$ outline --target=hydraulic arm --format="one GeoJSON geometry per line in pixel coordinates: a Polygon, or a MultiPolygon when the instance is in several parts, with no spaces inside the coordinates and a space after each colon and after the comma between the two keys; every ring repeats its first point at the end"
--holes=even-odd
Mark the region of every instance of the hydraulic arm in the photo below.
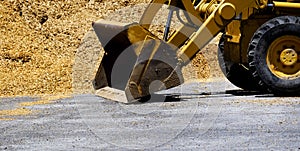
{"type": "MultiPolygon", "coordinates": [[[[237,35],[231,34],[231,41],[237,44],[236,48],[241,47],[246,38],[250,43],[251,37],[246,36],[251,36],[255,33],[246,34],[243,39],[241,31],[244,30],[242,22],[256,15],[261,16],[262,12],[273,12],[265,20],[279,14],[299,14],[300,3],[296,0],[290,1],[250,0],[196,0],[192,1],[188,0],[153,0],[146,9],[139,23],[129,24],[123,24],[105,21],[101,20],[94,23],[93,27],[106,52],[98,71],[94,81],[94,85],[97,90],[106,87],[113,87],[121,90],[125,90],[126,100],[121,102],[129,103],[139,100],[146,100],[151,98],[151,94],[164,89],[168,89],[179,85],[183,83],[181,68],[193,59],[197,53],[217,35],[221,32],[224,32],[229,27],[233,27],[234,24],[239,28],[227,33],[237,33],[237,35]],[[163,4],[167,4],[169,11],[162,40],[152,33],[149,29],[156,13],[162,8],[163,4]],[[187,21],[183,25],[170,35],[170,28],[172,17],[179,9],[184,11],[184,15],[187,21]],[[125,68],[130,71],[123,73],[114,71],[114,66],[117,64],[121,70],[125,68]],[[113,74],[118,75],[122,74],[125,76],[121,80],[113,77],[113,74]],[[123,53],[128,55],[122,59],[118,59],[123,53]]],[[[258,23],[254,25],[262,25],[258,23]]]]}

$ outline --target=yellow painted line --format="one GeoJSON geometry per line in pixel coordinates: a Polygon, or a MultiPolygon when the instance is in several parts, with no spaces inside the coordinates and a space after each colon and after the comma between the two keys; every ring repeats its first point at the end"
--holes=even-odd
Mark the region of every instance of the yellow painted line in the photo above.
{"type": "Polygon", "coordinates": [[[26,108],[27,107],[37,105],[42,105],[56,103],[58,99],[63,99],[71,97],[72,96],[66,95],[49,95],[45,96],[42,96],[40,100],[36,101],[28,102],[24,102],[18,103],[17,107],[15,109],[7,110],[0,110],[0,121],[3,120],[13,120],[13,118],[4,118],[8,116],[10,116],[8,117],[15,116],[24,116],[32,114],[35,112],[37,112],[26,108]]]}

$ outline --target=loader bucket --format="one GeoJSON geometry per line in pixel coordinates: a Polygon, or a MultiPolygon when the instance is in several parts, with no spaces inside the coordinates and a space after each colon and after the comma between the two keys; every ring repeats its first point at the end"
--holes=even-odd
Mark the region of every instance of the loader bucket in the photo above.
{"type": "Polygon", "coordinates": [[[181,71],[181,66],[178,61],[176,51],[177,49],[168,44],[163,41],[156,39],[149,38],[145,40],[141,48],[141,52],[137,59],[136,63],[131,74],[128,84],[125,90],[127,99],[130,100],[139,99],[143,102],[151,99],[151,94],[155,93],[155,92],[171,88],[179,85],[183,83],[183,77],[181,71]]]}
{"type": "Polygon", "coordinates": [[[93,84],[97,95],[115,101],[125,103],[129,103],[137,101],[141,99],[146,98],[156,91],[159,91],[161,86],[156,86],[159,87],[149,91],[149,85],[154,81],[160,81],[165,84],[164,88],[170,88],[178,85],[182,82],[177,82],[182,80],[181,75],[177,76],[172,75],[178,60],[176,58],[176,51],[160,40],[140,25],[135,23],[131,24],[127,24],[102,20],[93,23],[93,27],[96,34],[103,47],[105,52],[98,69],[93,84]]]}
{"type": "MultiPolygon", "coordinates": [[[[93,28],[105,51],[105,52],[100,65],[97,71],[95,78],[93,82],[94,87],[96,90],[107,86],[111,87],[112,85],[112,79],[111,74],[116,61],[125,49],[133,49],[131,50],[127,50],[126,55],[129,55],[125,59],[121,60],[125,64],[123,64],[125,68],[129,68],[132,69],[137,58],[138,52],[131,47],[130,46],[134,43],[139,41],[143,41],[147,35],[152,34],[137,24],[127,24],[116,22],[101,20],[93,23],[93,28]]],[[[124,81],[122,76],[119,77],[114,79],[113,80],[119,80],[114,82],[113,86],[118,89],[124,90],[126,83],[128,79],[124,81]]]]}

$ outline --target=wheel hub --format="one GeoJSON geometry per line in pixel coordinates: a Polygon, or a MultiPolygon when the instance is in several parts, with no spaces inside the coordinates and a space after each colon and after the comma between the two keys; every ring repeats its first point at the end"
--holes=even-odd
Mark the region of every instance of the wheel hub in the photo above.
{"type": "Polygon", "coordinates": [[[273,41],[268,50],[267,57],[267,63],[270,70],[273,74],[280,78],[285,79],[294,79],[300,77],[300,38],[297,36],[286,35],[278,38],[274,41],[273,41]]]}
{"type": "Polygon", "coordinates": [[[294,49],[288,48],[286,49],[285,49],[281,52],[280,56],[280,60],[283,64],[287,66],[291,66],[297,63],[298,58],[298,54],[297,53],[294,49]]]}

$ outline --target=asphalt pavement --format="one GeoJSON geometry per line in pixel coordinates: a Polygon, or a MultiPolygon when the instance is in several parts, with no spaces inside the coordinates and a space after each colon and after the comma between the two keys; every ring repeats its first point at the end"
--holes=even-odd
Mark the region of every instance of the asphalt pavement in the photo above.
{"type": "Polygon", "coordinates": [[[78,94],[70,96],[64,96],[44,98],[38,97],[17,97],[0,99],[0,150],[130,150],[134,149],[143,150],[265,150],[300,150],[300,97],[279,97],[268,94],[262,94],[255,92],[243,91],[231,85],[226,81],[210,81],[208,82],[192,82],[163,93],[149,102],[126,105],[107,100],[93,94],[78,94]]]}

